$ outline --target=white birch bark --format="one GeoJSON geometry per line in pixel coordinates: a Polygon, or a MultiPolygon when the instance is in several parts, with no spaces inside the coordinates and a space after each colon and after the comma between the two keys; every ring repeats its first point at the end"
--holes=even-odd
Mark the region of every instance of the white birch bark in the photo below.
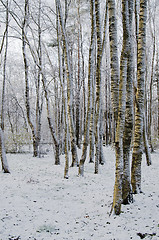
{"type": "Polygon", "coordinates": [[[0,154],[2,166],[2,169],[4,173],[10,173],[10,172],[7,160],[5,148],[4,139],[3,131],[2,130],[0,126],[0,154]]]}
{"type": "Polygon", "coordinates": [[[5,98],[6,82],[6,68],[7,60],[8,44],[8,36],[9,18],[8,0],[6,2],[6,24],[5,22],[6,26],[5,39],[5,51],[4,56],[3,71],[3,78],[2,93],[2,97],[1,112],[1,126],[3,132],[4,130],[4,118],[5,102],[5,98]]]}
{"type": "Polygon", "coordinates": [[[123,137],[125,122],[126,99],[126,92],[127,72],[127,57],[129,45],[128,44],[128,30],[129,26],[128,25],[129,21],[128,14],[128,0],[124,1],[122,1],[122,7],[123,27],[123,46],[121,54],[120,67],[120,73],[119,94],[119,102],[118,119],[117,123],[115,141],[116,161],[116,174],[114,190],[113,208],[116,215],[120,214],[121,210],[122,196],[122,185],[123,165],[123,137]]]}
{"type": "Polygon", "coordinates": [[[8,0],[7,0],[6,5],[6,29],[3,37],[4,37],[1,44],[1,52],[4,46],[4,40],[5,42],[5,52],[4,56],[3,73],[3,81],[2,92],[1,115],[0,135],[0,154],[2,166],[2,171],[3,169],[4,173],[10,173],[10,172],[6,156],[4,140],[4,114],[5,102],[5,98],[6,80],[6,64],[7,60],[8,42],[8,30],[9,22],[8,16],[9,18],[8,0]],[[6,38],[6,42],[5,40],[6,38]]]}
{"type": "Polygon", "coordinates": [[[56,133],[53,122],[51,116],[51,109],[50,104],[48,91],[47,86],[46,80],[44,74],[42,74],[42,79],[43,87],[45,95],[46,102],[47,112],[47,117],[50,130],[54,143],[55,147],[55,165],[59,165],[60,163],[60,150],[58,138],[57,139],[56,133]]]}
{"type": "Polygon", "coordinates": [[[148,135],[149,143],[151,150],[152,153],[154,151],[152,141],[152,116],[153,100],[153,93],[154,77],[154,68],[155,54],[155,50],[156,52],[155,47],[156,43],[155,36],[155,26],[154,28],[154,33],[152,34],[153,42],[153,48],[152,61],[151,72],[150,87],[150,94],[149,109],[149,116],[148,120],[149,118],[148,127],[148,135]]]}
{"type": "Polygon", "coordinates": [[[94,159],[95,153],[94,155],[95,149],[94,147],[95,143],[95,91],[93,91],[93,90],[95,87],[95,80],[93,76],[92,86],[92,101],[91,116],[90,122],[89,135],[90,146],[89,155],[89,161],[90,163],[94,163],[94,159]]]}
{"type": "MultiPolygon", "coordinates": [[[[67,95],[65,89],[65,84],[66,86],[65,79],[64,69],[62,69],[62,61],[60,41],[60,28],[59,21],[58,10],[57,12],[56,20],[57,34],[58,49],[58,53],[59,71],[59,78],[62,91],[62,104],[64,119],[64,146],[65,160],[64,177],[66,179],[70,178],[69,177],[69,148],[68,143],[69,129],[68,122],[67,105],[67,95]]],[[[65,1],[65,21],[66,23],[67,15],[67,1],[65,1]]]]}
{"type": "Polygon", "coordinates": [[[139,29],[138,41],[137,70],[137,90],[136,95],[135,116],[135,126],[134,143],[132,159],[132,169],[131,181],[132,185],[133,193],[137,193],[141,192],[141,164],[142,158],[143,136],[143,126],[144,100],[145,92],[144,94],[145,84],[145,64],[146,36],[146,30],[147,8],[147,0],[141,0],[140,3],[140,8],[139,29]]]}
{"type": "Polygon", "coordinates": [[[117,26],[116,9],[115,0],[108,0],[109,18],[109,32],[110,50],[110,56],[111,74],[111,91],[112,105],[114,114],[115,122],[117,122],[118,114],[118,109],[119,101],[118,103],[119,97],[119,81],[120,77],[119,70],[119,63],[118,50],[117,31],[117,26]]]}
{"type": "Polygon", "coordinates": [[[157,93],[158,107],[158,117],[157,115],[158,121],[158,129],[157,127],[158,131],[158,140],[159,138],[159,58],[158,60],[159,55],[157,51],[157,55],[156,64],[157,62],[156,67],[156,74],[157,88],[157,93]]]}
{"type": "Polygon", "coordinates": [[[80,24],[80,0],[78,2],[77,13],[78,11],[78,64],[77,69],[78,67],[77,73],[78,71],[77,76],[76,93],[76,125],[76,145],[79,147],[77,148],[81,148],[80,135],[80,120],[81,104],[81,74],[81,43],[82,39],[81,38],[82,36],[80,24]]]}
{"type": "Polygon", "coordinates": [[[28,25],[29,4],[29,0],[25,0],[24,13],[24,17],[22,25],[22,51],[24,64],[25,74],[25,102],[27,115],[27,119],[32,132],[33,140],[33,154],[36,158],[38,155],[38,148],[36,136],[37,135],[36,131],[36,127],[34,123],[33,123],[31,119],[30,106],[29,89],[29,84],[28,73],[29,75],[28,67],[29,69],[28,63],[26,51],[26,32],[28,25]]]}
{"type": "Polygon", "coordinates": [[[86,159],[87,153],[87,149],[89,141],[89,131],[91,118],[92,100],[92,87],[93,75],[94,57],[94,53],[95,35],[95,20],[94,16],[95,10],[95,3],[94,1],[90,1],[91,9],[91,16],[92,20],[91,27],[91,42],[89,52],[89,63],[88,82],[88,107],[87,111],[86,122],[84,132],[84,140],[82,150],[82,154],[79,165],[79,175],[83,176],[84,174],[84,164],[86,159]]]}
{"type": "Polygon", "coordinates": [[[132,138],[133,122],[133,70],[134,66],[133,61],[133,36],[132,38],[133,30],[133,17],[134,3],[132,0],[128,0],[128,6],[129,6],[127,11],[128,17],[126,18],[129,24],[128,31],[128,36],[129,46],[129,50],[127,53],[127,74],[126,95],[126,102],[125,119],[125,123],[123,141],[123,167],[122,192],[123,204],[127,204],[133,201],[131,184],[130,169],[130,150],[132,138]]]}
{"type": "Polygon", "coordinates": [[[149,148],[149,145],[147,137],[146,126],[146,119],[145,114],[144,112],[143,121],[143,139],[145,152],[146,158],[147,166],[150,166],[152,164],[151,160],[151,156],[149,148]]]}
{"type": "MultiPolygon", "coordinates": [[[[115,145],[116,155],[116,163],[115,182],[114,189],[113,202],[110,214],[111,214],[114,209],[115,213],[116,214],[120,214],[121,205],[122,199],[122,179],[121,181],[123,163],[122,154],[122,139],[120,138],[120,134],[124,134],[122,132],[122,128],[120,126],[120,121],[122,124],[123,120],[124,119],[118,119],[119,103],[119,81],[120,77],[119,72],[118,48],[117,39],[117,26],[116,11],[115,0],[108,0],[109,16],[109,30],[110,50],[110,54],[111,76],[111,93],[114,116],[115,123],[117,123],[117,119],[118,121],[118,127],[116,133],[115,145]]],[[[120,85],[120,98],[122,101],[122,85],[120,85]]],[[[120,110],[122,115],[122,105],[120,110]]],[[[126,59],[123,59],[123,63],[124,61],[126,59]]],[[[122,80],[122,74],[121,76],[121,80],[122,80]]],[[[123,73],[125,74],[125,70],[123,73]]],[[[124,77],[125,80],[125,75],[123,77],[124,77]]]]}
{"type": "MultiPolygon", "coordinates": [[[[95,110],[95,126],[96,130],[95,137],[96,150],[95,165],[95,174],[99,173],[98,172],[99,158],[102,158],[103,156],[100,151],[101,150],[102,152],[102,147],[100,144],[100,128],[101,110],[101,75],[102,57],[104,48],[102,48],[102,42],[104,47],[105,38],[105,34],[104,32],[103,41],[102,38],[101,26],[100,11],[100,2],[99,0],[95,0],[95,7],[96,25],[96,30],[97,46],[96,73],[96,91],[95,110]]],[[[103,158],[100,162],[104,162],[103,158]]]]}
{"type": "Polygon", "coordinates": [[[69,121],[69,125],[71,137],[71,141],[72,159],[72,166],[75,164],[79,165],[78,164],[78,160],[76,144],[75,133],[75,129],[73,117],[73,104],[72,85],[72,76],[70,62],[70,58],[69,49],[67,41],[67,37],[66,34],[63,20],[63,16],[61,6],[60,0],[56,0],[56,5],[58,10],[60,23],[63,40],[63,45],[65,57],[66,70],[67,78],[67,95],[68,99],[67,108],[69,121]]]}

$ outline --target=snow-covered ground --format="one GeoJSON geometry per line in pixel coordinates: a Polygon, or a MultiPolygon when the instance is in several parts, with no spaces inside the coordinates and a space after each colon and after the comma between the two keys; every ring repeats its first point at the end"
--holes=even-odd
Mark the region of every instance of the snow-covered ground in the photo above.
{"type": "Polygon", "coordinates": [[[11,170],[11,174],[5,174],[0,171],[0,240],[18,239],[25,240],[112,240],[127,240],[131,239],[135,240],[143,238],[156,240],[159,239],[159,150],[152,154],[152,166],[147,167],[145,158],[143,155],[142,172],[142,194],[134,196],[134,203],[126,206],[122,206],[122,212],[120,216],[111,215],[109,218],[109,213],[111,208],[114,180],[114,168],[115,162],[114,151],[109,147],[104,149],[106,164],[100,167],[99,175],[94,175],[94,165],[86,162],[84,178],[76,176],[78,172],[77,168],[71,168],[69,173],[70,177],[67,180],[63,178],[64,166],[64,156],[61,157],[61,166],[55,166],[52,152],[40,159],[33,158],[31,154],[12,154],[7,155],[9,165],[11,170]]]}

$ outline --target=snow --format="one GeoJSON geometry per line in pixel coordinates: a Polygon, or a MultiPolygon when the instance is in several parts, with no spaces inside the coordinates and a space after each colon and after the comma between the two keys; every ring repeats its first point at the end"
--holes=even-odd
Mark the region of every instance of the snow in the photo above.
{"type": "Polygon", "coordinates": [[[122,212],[120,216],[111,215],[109,218],[113,196],[115,158],[113,149],[109,147],[103,149],[106,162],[105,166],[100,166],[100,170],[98,175],[94,175],[94,164],[86,163],[84,177],[77,177],[78,171],[77,167],[69,169],[69,179],[64,179],[64,156],[61,157],[61,166],[55,166],[52,152],[42,158],[33,158],[31,154],[8,154],[7,156],[11,174],[5,174],[0,171],[0,240],[16,239],[27,240],[115,240],[127,240],[132,239],[136,240],[142,237],[145,239],[159,239],[159,190],[158,186],[159,180],[158,168],[159,164],[159,150],[152,154],[152,166],[146,166],[145,156],[143,156],[142,169],[142,187],[143,193],[134,196],[134,203],[126,206],[122,206],[122,212]]]}

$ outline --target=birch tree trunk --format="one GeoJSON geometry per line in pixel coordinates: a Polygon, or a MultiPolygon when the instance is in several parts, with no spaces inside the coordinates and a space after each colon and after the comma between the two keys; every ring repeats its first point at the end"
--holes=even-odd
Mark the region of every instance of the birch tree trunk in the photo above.
{"type": "Polygon", "coordinates": [[[36,138],[38,155],[40,158],[40,151],[39,147],[41,139],[41,118],[42,112],[43,100],[42,98],[40,103],[40,97],[41,79],[42,75],[41,71],[42,67],[42,47],[41,32],[42,34],[41,25],[41,0],[39,0],[38,13],[38,47],[37,51],[38,55],[38,65],[39,63],[37,79],[36,84],[36,138]]]}
{"type": "Polygon", "coordinates": [[[36,127],[34,123],[33,123],[31,119],[30,106],[29,89],[29,73],[28,69],[29,69],[27,57],[26,52],[26,33],[28,25],[29,9],[29,0],[25,0],[24,12],[24,17],[22,25],[22,49],[24,65],[25,73],[25,102],[27,115],[27,119],[32,132],[33,140],[33,156],[36,157],[38,156],[38,145],[37,138],[36,127]]]}
{"type": "Polygon", "coordinates": [[[7,0],[6,5],[6,24],[5,39],[5,49],[4,56],[3,71],[3,78],[2,93],[2,98],[1,113],[1,127],[3,132],[4,130],[4,118],[5,102],[5,98],[6,82],[6,68],[7,60],[8,44],[8,33],[9,21],[8,23],[9,19],[8,20],[9,16],[8,10],[9,12],[8,6],[9,8],[8,4],[8,0],[7,0]]]}
{"type": "Polygon", "coordinates": [[[158,131],[158,140],[159,138],[159,58],[158,60],[159,55],[157,51],[157,57],[156,64],[157,62],[156,67],[156,74],[157,88],[157,93],[158,107],[157,106],[158,110],[158,129],[157,127],[158,131]]]}
{"type": "Polygon", "coordinates": [[[144,112],[143,123],[143,139],[145,152],[147,164],[147,166],[150,166],[151,164],[151,156],[149,148],[149,145],[147,137],[146,124],[146,119],[145,114],[144,112]]]}
{"type": "Polygon", "coordinates": [[[149,116],[148,131],[149,144],[151,149],[151,153],[152,152],[154,151],[152,143],[152,114],[153,102],[152,104],[153,98],[153,88],[154,80],[153,82],[154,76],[154,69],[155,53],[155,43],[156,45],[155,41],[156,43],[155,38],[155,28],[154,30],[154,34],[152,34],[153,36],[152,35],[153,39],[153,46],[152,61],[151,72],[150,87],[150,95],[149,110],[149,116]]]}
{"type": "MultiPolygon", "coordinates": [[[[120,77],[119,72],[119,64],[118,53],[117,32],[117,26],[116,11],[115,0],[108,0],[109,16],[109,30],[110,50],[110,55],[111,75],[111,91],[112,103],[114,115],[114,119],[117,124],[118,117],[119,101],[119,81],[120,77]]],[[[122,199],[122,184],[121,177],[123,164],[122,163],[122,151],[121,146],[122,148],[122,143],[119,133],[120,135],[120,128],[118,127],[118,134],[115,140],[117,143],[115,144],[116,154],[116,163],[115,182],[114,191],[113,202],[110,215],[114,208],[115,214],[120,214],[120,211],[122,199]]],[[[120,125],[120,120],[119,118],[119,122],[118,126],[121,126],[120,125]]],[[[122,100],[122,95],[120,97],[122,100]]],[[[121,93],[122,89],[120,89],[121,93]]],[[[122,131],[121,134],[123,135],[122,131]]]]}
{"type": "Polygon", "coordinates": [[[68,133],[69,131],[68,126],[68,122],[67,107],[67,101],[68,100],[64,99],[64,108],[65,124],[65,162],[64,177],[66,179],[68,179],[69,175],[68,176],[69,166],[69,158],[68,143],[68,133]]]}
{"type": "Polygon", "coordinates": [[[76,146],[77,144],[78,148],[81,148],[80,137],[80,113],[81,107],[80,96],[81,90],[80,92],[81,88],[81,55],[80,57],[81,50],[80,52],[81,44],[81,37],[80,30],[81,32],[80,25],[80,0],[78,2],[78,11],[77,9],[78,13],[78,64],[77,77],[76,94],[76,146]]]}
{"type": "Polygon", "coordinates": [[[94,157],[95,153],[94,155],[95,150],[94,147],[95,139],[94,135],[95,137],[95,92],[93,91],[95,87],[95,80],[93,76],[92,87],[92,101],[91,116],[90,123],[89,136],[90,146],[89,157],[89,161],[90,163],[94,163],[94,157]]]}
{"type": "Polygon", "coordinates": [[[141,164],[142,158],[143,136],[143,125],[144,103],[144,97],[145,95],[144,91],[145,87],[145,60],[146,38],[146,30],[147,8],[147,0],[141,0],[140,3],[140,9],[139,28],[138,43],[137,64],[137,90],[136,95],[135,116],[135,128],[134,141],[134,145],[132,159],[132,166],[131,173],[132,171],[131,180],[133,193],[137,193],[141,192],[141,164]]]}
{"type": "Polygon", "coordinates": [[[133,26],[133,15],[134,3],[132,0],[128,0],[128,9],[126,10],[129,17],[125,18],[125,21],[128,21],[129,24],[128,29],[128,41],[129,49],[127,53],[127,74],[126,95],[126,102],[125,119],[125,123],[123,141],[123,173],[122,192],[123,204],[128,204],[128,203],[133,201],[131,184],[130,169],[130,150],[132,137],[133,123],[133,71],[133,67],[134,69],[133,60],[133,44],[132,40],[133,26]]]}
{"type": "Polygon", "coordinates": [[[87,153],[87,149],[89,141],[89,131],[91,118],[92,100],[92,89],[93,75],[94,57],[94,53],[95,35],[95,21],[94,17],[95,9],[95,3],[94,1],[90,1],[91,11],[91,42],[89,52],[89,60],[88,85],[88,107],[87,111],[86,122],[84,132],[84,138],[82,150],[82,155],[80,160],[79,169],[79,175],[83,176],[84,174],[84,164],[86,159],[87,153]]]}
{"type": "Polygon", "coordinates": [[[115,184],[114,189],[113,206],[112,206],[116,215],[119,215],[121,211],[122,195],[122,185],[123,165],[123,138],[125,123],[126,98],[126,92],[127,72],[128,59],[127,57],[129,46],[129,21],[128,10],[129,12],[128,0],[124,1],[124,0],[122,2],[122,12],[123,32],[123,43],[120,62],[120,73],[119,94],[119,102],[118,117],[116,130],[115,139],[116,164],[115,184]]]}
{"type": "MultiPolygon", "coordinates": [[[[69,131],[68,122],[67,105],[67,95],[65,91],[65,84],[64,62],[63,65],[63,69],[62,66],[62,58],[61,54],[62,50],[61,52],[60,42],[60,28],[59,19],[58,10],[57,8],[56,23],[57,35],[58,49],[58,53],[59,71],[59,78],[62,90],[62,107],[64,114],[63,112],[64,118],[64,146],[65,160],[64,177],[64,178],[68,179],[69,175],[68,176],[69,168],[69,150],[68,141],[69,131]]],[[[65,22],[66,24],[67,14],[67,1],[65,1],[65,22]]]]}
{"type": "Polygon", "coordinates": [[[135,28],[136,42],[137,54],[138,52],[138,44],[139,30],[139,10],[138,12],[140,4],[140,0],[135,0],[135,28]]]}
{"type": "Polygon", "coordinates": [[[65,57],[66,70],[67,78],[67,98],[68,96],[67,108],[69,121],[69,125],[71,138],[71,142],[72,160],[72,166],[76,165],[74,164],[78,165],[78,158],[76,145],[75,130],[74,122],[73,117],[73,104],[72,85],[72,78],[70,62],[69,47],[68,49],[67,37],[65,31],[64,23],[63,21],[63,17],[60,0],[56,0],[56,4],[59,16],[60,23],[63,40],[63,45],[65,57]]]}
{"type": "Polygon", "coordinates": [[[7,60],[8,42],[8,37],[9,17],[8,0],[6,2],[6,28],[3,36],[3,40],[2,41],[0,55],[4,45],[4,40],[5,42],[5,51],[4,56],[3,73],[3,77],[2,94],[2,100],[1,117],[0,134],[0,154],[2,166],[2,171],[3,169],[4,173],[10,173],[10,172],[7,160],[5,148],[4,139],[4,114],[5,102],[5,98],[6,80],[6,64],[7,60]]]}
{"type": "Polygon", "coordinates": [[[147,134],[148,123],[147,118],[148,112],[148,108],[147,104],[148,106],[147,93],[147,81],[148,71],[147,60],[147,56],[146,58],[146,66],[145,81],[145,97],[144,101],[145,99],[144,104],[145,108],[143,120],[143,140],[145,152],[147,165],[150,166],[151,164],[151,157],[149,144],[147,134]]]}
{"type": "Polygon", "coordinates": [[[108,88],[108,78],[106,75],[105,82],[105,103],[106,107],[105,114],[105,145],[107,146],[109,142],[109,136],[110,138],[108,130],[109,128],[108,129],[109,123],[109,113],[108,98],[108,93],[109,95],[108,88]]]}
{"type": "Polygon", "coordinates": [[[102,148],[100,138],[100,128],[101,110],[101,73],[102,59],[104,47],[103,48],[105,41],[105,33],[104,31],[103,40],[102,39],[101,25],[100,12],[100,2],[99,0],[95,0],[95,9],[96,23],[96,27],[97,45],[97,50],[96,77],[96,91],[95,110],[95,126],[96,130],[95,137],[96,150],[95,165],[95,174],[99,173],[98,172],[99,159],[102,163],[104,162],[102,152],[102,148]]]}
{"type": "Polygon", "coordinates": [[[157,88],[158,102],[158,139],[159,137],[159,71],[158,69],[157,76],[157,88]]]}
{"type": "Polygon", "coordinates": [[[3,132],[0,126],[0,154],[2,166],[2,169],[4,173],[10,173],[9,167],[8,164],[6,154],[4,140],[3,132]]]}
{"type": "Polygon", "coordinates": [[[117,122],[118,114],[118,110],[119,104],[118,99],[119,101],[119,81],[120,77],[119,70],[119,64],[118,51],[117,32],[117,22],[116,13],[115,0],[108,0],[109,16],[109,32],[110,50],[110,56],[111,74],[111,92],[112,104],[114,115],[115,122],[117,122]]]}
{"type": "Polygon", "coordinates": [[[81,137],[80,135],[81,139],[80,139],[82,142],[82,135],[83,135],[86,123],[86,91],[85,70],[84,54],[83,47],[82,31],[82,27],[80,22],[80,32],[81,38],[80,36],[81,40],[81,51],[82,65],[81,63],[82,71],[81,73],[82,77],[82,83],[83,97],[82,95],[83,102],[82,106],[83,106],[81,110],[82,110],[83,118],[80,119],[83,121],[83,125],[81,125],[81,137]]]}

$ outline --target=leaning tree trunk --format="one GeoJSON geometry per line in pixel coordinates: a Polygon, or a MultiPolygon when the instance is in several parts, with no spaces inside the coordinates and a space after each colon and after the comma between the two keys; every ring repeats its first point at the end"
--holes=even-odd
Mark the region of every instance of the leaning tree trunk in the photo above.
{"type": "Polygon", "coordinates": [[[144,100],[145,92],[144,94],[145,84],[145,61],[146,39],[146,30],[147,8],[147,0],[141,0],[140,3],[140,9],[139,28],[138,43],[137,64],[137,90],[136,94],[135,115],[135,128],[134,141],[134,145],[132,159],[132,171],[131,180],[133,193],[137,193],[141,192],[141,164],[142,158],[143,136],[143,128],[144,100]]]}
{"type": "Polygon", "coordinates": [[[51,116],[51,110],[50,106],[49,97],[47,86],[46,80],[44,74],[42,74],[42,82],[45,95],[46,104],[47,110],[47,115],[48,123],[52,137],[55,147],[55,165],[59,165],[60,163],[60,147],[58,139],[56,135],[56,134],[53,123],[51,116]]]}
{"type": "Polygon", "coordinates": [[[23,57],[25,72],[25,102],[27,115],[27,119],[32,132],[33,140],[33,153],[34,157],[37,157],[38,155],[38,144],[36,132],[36,128],[31,119],[30,104],[29,93],[29,89],[28,68],[29,68],[27,59],[26,50],[26,30],[28,22],[28,16],[29,0],[25,0],[25,5],[24,7],[25,13],[22,25],[22,49],[23,57]]]}

